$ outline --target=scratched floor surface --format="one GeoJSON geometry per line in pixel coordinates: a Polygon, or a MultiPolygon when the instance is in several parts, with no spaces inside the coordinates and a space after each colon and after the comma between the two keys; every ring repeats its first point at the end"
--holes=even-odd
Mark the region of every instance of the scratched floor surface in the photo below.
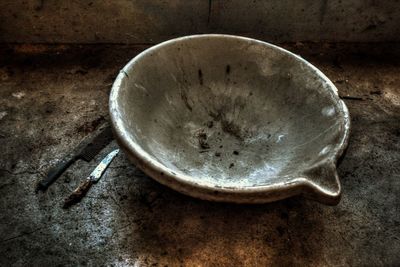
{"type": "Polygon", "coordinates": [[[62,201],[116,144],[110,144],[90,163],[78,161],[44,194],[34,194],[34,186],[51,164],[60,159],[85,136],[108,120],[107,102],[111,84],[118,70],[132,57],[146,47],[130,46],[4,46],[0,48],[0,197],[0,266],[168,266],[328,266],[400,265],[400,81],[399,46],[394,44],[378,47],[324,44],[297,44],[286,47],[314,63],[337,85],[341,95],[354,97],[345,100],[352,115],[352,131],[349,147],[339,167],[343,190],[343,198],[338,206],[328,207],[299,197],[264,205],[235,205],[205,202],[184,196],[154,182],[129,163],[122,153],[118,156],[99,183],[95,185],[82,202],[68,210],[61,209],[62,201]]]}

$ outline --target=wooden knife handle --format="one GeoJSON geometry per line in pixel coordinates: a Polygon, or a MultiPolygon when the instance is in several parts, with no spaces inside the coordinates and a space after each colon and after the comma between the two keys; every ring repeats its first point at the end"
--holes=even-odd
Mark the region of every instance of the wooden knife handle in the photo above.
{"type": "Polygon", "coordinates": [[[82,198],[86,195],[90,188],[93,184],[93,181],[89,180],[87,180],[83,182],[71,193],[71,195],[64,200],[64,203],[63,208],[67,208],[81,201],[82,198]]]}

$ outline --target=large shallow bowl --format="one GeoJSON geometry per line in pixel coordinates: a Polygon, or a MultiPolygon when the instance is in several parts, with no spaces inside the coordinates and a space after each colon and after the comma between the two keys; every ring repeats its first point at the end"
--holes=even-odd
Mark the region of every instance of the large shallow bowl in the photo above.
{"type": "Polygon", "coordinates": [[[336,161],[347,145],[350,123],[348,111],[343,101],[339,99],[335,86],[323,73],[302,58],[279,47],[253,39],[226,35],[196,35],[171,40],[149,48],[134,58],[122,69],[113,86],[110,98],[110,113],[117,140],[132,162],[157,181],[185,194],[209,200],[243,203],[259,203],[273,201],[300,194],[327,204],[337,204],[342,193],[336,169],[336,161]]]}

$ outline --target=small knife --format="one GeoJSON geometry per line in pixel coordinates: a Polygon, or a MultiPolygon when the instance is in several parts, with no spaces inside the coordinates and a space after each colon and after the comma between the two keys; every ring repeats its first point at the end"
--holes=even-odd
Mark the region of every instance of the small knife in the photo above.
{"type": "Polygon", "coordinates": [[[70,196],[65,199],[64,203],[63,208],[67,208],[74,204],[78,203],[86,194],[89,190],[91,186],[99,181],[106,169],[118,153],[120,149],[116,149],[108,154],[92,172],[86,179],[86,181],[82,182],[71,194],[70,196]]]}
{"type": "Polygon", "coordinates": [[[102,149],[113,140],[113,136],[112,131],[110,126],[105,127],[107,128],[102,129],[100,133],[97,135],[88,143],[87,139],[81,142],[81,143],[78,147],[78,152],[73,154],[71,157],[64,160],[60,162],[55,166],[51,168],[46,177],[38,183],[36,188],[36,192],[40,191],[38,190],[44,191],[59,177],[60,177],[65,170],[76,161],[80,159],[84,160],[88,162],[94,158],[98,152],[102,149]]]}

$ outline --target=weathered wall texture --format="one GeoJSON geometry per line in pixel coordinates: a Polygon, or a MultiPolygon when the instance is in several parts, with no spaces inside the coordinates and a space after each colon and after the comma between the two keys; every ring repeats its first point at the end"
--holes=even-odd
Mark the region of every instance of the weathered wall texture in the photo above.
{"type": "Polygon", "coordinates": [[[89,0],[70,0],[66,1],[50,0],[2,0],[0,4],[0,42],[39,43],[154,43],[179,36],[198,33],[225,33],[245,35],[275,42],[296,41],[330,41],[361,42],[400,41],[400,0],[296,0],[288,1],[281,0],[259,1],[231,0],[117,0],[111,1],[89,0]]]}

